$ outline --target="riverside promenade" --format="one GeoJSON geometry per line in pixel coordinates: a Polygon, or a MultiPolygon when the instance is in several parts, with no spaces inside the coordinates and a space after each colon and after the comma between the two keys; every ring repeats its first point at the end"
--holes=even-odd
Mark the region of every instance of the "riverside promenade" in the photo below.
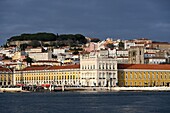
{"type": "Polygon", "coordinates": [[[170,87],[166,87],[165,86],[161,87],[65,87],[60,89],[60,91],[88,91],[86,92],[93,91],[103,92],[112,91],[170,91],[170,87]]]}
{"type": "Polygon", "coordinates": [[[110,88],[110,90],[115,91],[170,91],[170,87],[167,87],[164,86],[160,87],[114,87],[110,88]]]}
{"type": "Polygon", "coordinates": [[[0,88],[0,92],[22,92],[22,90],[23,92],[22,87],[16,87],[14,88],[0,88]]]}
{"type": "Polygon", "coordinates": [[[166,87],[164,86],[162,87],[64,87],[50,88],[50,87],[46,89],[36,89],[38,88],[34,89],[35,88],[31,89],[23,89],[22,87],[10,88],[1,88],[0,86],[0,92],[40,92],[49,91],[47,92],[52,91],[76,91],[91,92],[91,91],[94,92],[92,91],[99,92],[110,92],[114,91],[112,92],[127,91],[170,91],[170,87],[166,87]]]}

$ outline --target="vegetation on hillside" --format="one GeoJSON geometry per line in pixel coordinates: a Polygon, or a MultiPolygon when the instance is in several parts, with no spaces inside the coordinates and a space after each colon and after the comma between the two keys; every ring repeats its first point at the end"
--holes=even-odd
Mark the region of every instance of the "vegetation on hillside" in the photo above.
{"type": "Polygon", "coordinates": [[[30,40],[45,41],[65,41],[72,40],[73,42],[77,42],[83,44],[85,44],[87,41],[83,35],[79,34],[74,34],[76,35],[70,34],[66,34],[58,35],[58,34],[56,35],[52,33],[38,33],[34,34],[22,34],[19,36],[14,36],[7,40],[10,42],[11,41],[25,41],[30,40]]]}
{"type": "Polygon", "coordinates": [[[38,33],[34,34],[22,34],[19,36],[14,36],[7,40],[10,41],[22,41],[31,40],[46,41],[55,41],[57,37],[55,34],[51,33],[38,33]]]}
{"type": "Polygon", "coordinates": [[[87,42],[86,38],[83,35],[79,34],[64,34],[58,35],[58,34],[56,35],[52,33],[38,33],[34,34],[22,34],[19,36],[14,36],[9,39],[8,38],[8,42],[17,41],[31,41],[31,43],[28,43],[21,45],[24,49],[26,45],[29,46],[27,45],[34,46],[40,46],[40,42],[42,42],[43,47],[44,45],[47,46],[54,46],[58,47],[65,46],[78,46],[80,44],[86,44],[87,42]],[[49,44],[43,44],[43,42],[45,42],[46,41],[51,41],[51,43],[49,44]]]}

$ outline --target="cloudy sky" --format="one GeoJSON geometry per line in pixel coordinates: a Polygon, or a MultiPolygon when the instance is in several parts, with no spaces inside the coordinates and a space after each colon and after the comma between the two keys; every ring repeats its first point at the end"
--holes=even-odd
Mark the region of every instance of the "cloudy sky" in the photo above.
{"type": "Polygon", "coordinates": [[[141,38],[143,37],[158,41],[166,41],[170,42],[170,0],[0,0],[0,44],[4,43],[8,37],[9,38],[15,35],[19,35],[23,33],[28,33],[47,32],[63,34],[74,34],[79,33],[85,36],[98,38],[103,39],[110,37],[114,39],[126,39],[141,38]]]}

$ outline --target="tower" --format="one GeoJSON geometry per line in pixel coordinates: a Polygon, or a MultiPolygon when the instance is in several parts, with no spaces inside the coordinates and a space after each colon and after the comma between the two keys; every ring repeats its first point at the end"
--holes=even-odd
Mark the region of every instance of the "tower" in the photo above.
{"type": "Polygon", "coordinates": [[[129,48],[129,64],[144,64],[144,47],[142,46],[131,46],[133,47],[129,48]]]}

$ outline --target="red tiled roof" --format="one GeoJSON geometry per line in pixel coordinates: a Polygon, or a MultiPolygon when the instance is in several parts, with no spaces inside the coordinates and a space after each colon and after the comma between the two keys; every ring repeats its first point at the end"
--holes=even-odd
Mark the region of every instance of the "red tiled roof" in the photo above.
{"type": "Polygon", "coordinates": [[[10,68],[8,68],[0,66],[0,71],[5,72],[12,72],[12,69],[10,68]]]}
{"type": "Polygon", "coordinates": [[[27,71],[40,70],[51,70],[64,69],[73,69],[80,68],[80,65],[74,65],[60,66],[48,66],[42,65],[44,66],[32,66],[24,68],[22,71],[27,71]]]}
{"type": "Polygon", "coordinates": [[[118,69],[144,69],[157,70],[170,70],[170,64],[118,64],[118,69]]]}

